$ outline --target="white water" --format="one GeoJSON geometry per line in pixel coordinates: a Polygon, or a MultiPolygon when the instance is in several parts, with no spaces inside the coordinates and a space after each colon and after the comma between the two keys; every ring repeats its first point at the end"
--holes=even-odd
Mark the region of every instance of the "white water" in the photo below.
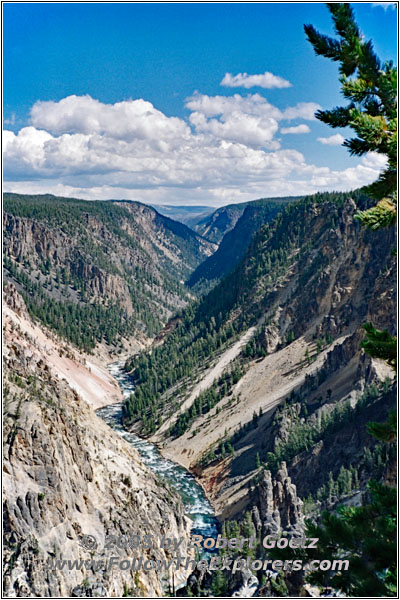
{"type": "MultiPolygon", "coordinates": [[[[214,515],[214,511],[203,490],[192,475],[185,469],[179,465],[163,457],[156,446],[150,442],[136,435],[125,430],[121,423],[122,409],[122,403],[117,403],[98,410],[97,414],[111,427],[136,448],[148,468],[152,470],[155,474],[167,482],[171,488],[175,489],[181,497],[185,508],[185,514],[191,518],[193,522],[192,532],[201,534],[205,537],[216,537],[218,533],[218,522],[214,515]]],[[[118,382],[124,398],[128,398],[134,391],[134,385],[131,378],[123,369],[123,363],[115,363],[109,366],[110,373],[118,382]]]]}

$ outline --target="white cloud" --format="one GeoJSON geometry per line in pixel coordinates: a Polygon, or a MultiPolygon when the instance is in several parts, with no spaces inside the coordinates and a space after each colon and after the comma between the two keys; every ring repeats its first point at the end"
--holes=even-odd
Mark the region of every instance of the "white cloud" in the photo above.
{"type": "Polygon", "coordinates": [[[397,6],[397,3],[393,2],[387,2],[383,1],[381,2],[376,2],[372,3],[372,7],[380,7],[384,9],[385,11],[389,8],[395,10],[397,6]]]}
{"type": "Polygon", "coordinates": [[[185,138],[190,134],[190,130],[183,120],[175,117],[167,117],[150,103],[141,99],[119,102],[112,105],[102,103],[88,96],[81,96],[71,95],[57,102],[49,101],[45,102],[37,101],[31,109],[31,123],[36,127],[45,129],[55,134],[70,133],[97,134],[127,141],[135,139],[160,140],[173,140],[185,138]]]}
{"type": "Polygon", "coordinates": [[[241,143],[251,147],[263,147],[271,149],[279,149],[279,143],[273,139],[273,138],[278,129],[278,124],[275,118],[249,115],[240,111],[236,111],[224,116],[220,120],[213,118],[208,120],[201,112],[195,112],[191,114],[190,121],[198,133],[208,133],[217,139],[241,143]]]}
{"type": "Polygon", "coordinates": [[[318,137],[317,140],[318,141],[323,144],[333,146],[342,145],[345,140],[345,138],[340,134],[336,134],[328,137],[318,137]]]}
{"type": "Polygon", "coordinates": [[[315,112],[321,109],[321,106],[319,104],[311,102],[301,102],[292,107],[289,107],[283,111],[282,110],[281,117],[283,119],[290,120],[300,118],[307,120],[315,120],[315,112]]]}
{"type": "Polygon", "coordinates": [[[16,116],[15,112],[12,112],[9,118],[4,118],[4,124],[14,126],[16,121],[16,116]]]}
{"type": "MultiPolygon", "coordinates": [[[[282,120],[290,120],[301,118],[308,120],[314,119],[314,113],[320,106],[315,103],[299,103],[294,106],[281,110],[268,102],[265,98],[258,94],[250,94],[244,97],[238,94],[230,96],[210,96],[197,93],[186,100],[186,107],[192,112],[189,118],[190,122],[195,128],[197,133],[208,133],[219,139],[223,139],[245,144],[250,146],[275,150],[279,148],[279,141],[272,139],[278,130],[278,122],[282,120]]],[[[306,125],[301,125],[296,133],[304,133],[310,131],[306,125]]]]}
{"type": "Polygon", "coordinates": [[[253,115],[263,117],[269,117],[279,120],[290,120],[301,118],[308,120],[314,120],[316,111],[322,108],[315,102],[300,103],[282,110],[271,104],[260,94],[249,94],[244,97],[238,94],[230,96],[210,96],[197,93],[186,99],[186,106],[189,110],[202,113],[207,117],[220,116],[224,116],[239,111],[249,115],[253,115]]]}
{"type": "Polygon", "coordinates": [[[308,133],[311,131],[309,127],[308,126],[304,124],[299,124],[301,125],[291,127],[283,128],[279,131],[283,134],[301,134],[308,133]]]}
{"type": "Polygon", "coordinates": [[[201,113],[207,117],[226,115],[239,111],[249,115],[264,116],[271,117],[277,119],[281,118],[281,111],[276,107],[270,104],[265,98],[258,94],[248,95],[244,97],[238,94],[230,96],[211,96],[200,94],[197,91],[194,95],[186,99],[185,105],[189,110],[201,113]]]}
{"type": "Polygon", "coordinates": [[[221,86],[232,87],[243,87],[247,89],[254,87],[259,87],[267,89],[278,88],[287,88],[293,86],[290,82],[269,72],[261,74],[248,75],[247,73],[240,73],[234,76],[230,73],[226,73],[220,84],[221,86]]]}
{"type": "Polygon", "coordinates": [[[71,96],[58,102],[36,103],[32,109],[32,125],[21,129],[18,133],[4,131],[4,190],[30,193],[47,192],[90,199],[121,198],[134,199],[149,203],[190,202],[216,205],[268,196],[309,193],[327,189],[347,190],[374,181],[384,166],[384,156],[368,154],[354,167],[340,171],[308,164],[302,153],[294,149],[280,149],[276,136],[281,120],[312,117],[317,105],[303,102],[282,111],[257,94],[244,97],[238,95],[212,97],[196,94],[185,104],[191,111],[188,121],[166,116],[144,100],[132,100],[109,105],[85,96],[71,96]]]}

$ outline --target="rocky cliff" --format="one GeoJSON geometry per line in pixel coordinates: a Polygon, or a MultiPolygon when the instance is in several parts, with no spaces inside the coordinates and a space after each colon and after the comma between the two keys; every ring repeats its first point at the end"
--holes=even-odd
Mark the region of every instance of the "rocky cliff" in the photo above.
{"type": "MultiPolygon", "coordinates": [[[[252,201],[226,205],[217,209],[193,225],[193,229],[207,239],[215,243],[219,244],[227,233],[233,230],[243,214],[248,207],[253,211],[266,204],[279,206],[283,207],[287,203],[299,199],[294,196],[286,198],[282,197],[278,198],[264,198],[252,201]]],[[[250,242],[250,238],[246,241],[250,242]]]]}
{"type": "Polygon", "coordinates": [[[227,231],[223,237],[215,253],[210,256],[197,267],[191,275],[187,282],[188,286],[196,291],[206,289],[216,283],[225,275],[231,272],[244,255],[255,233],[263,226],[271,222],[282,209],[284,205],[284,201],[262,200],[250,202],[236,221],[232,220],[232,228],[227,231]]]}
{"type": "Polygon", "coordinates": [[[302,501],[297,495],[297,490],[288,474],[285,461],[280,467],[275,477],[272,477],[270,470],[264,471],[257,487],[257,494],[252,512],[252,519],[256,527],[256,530],[261,533],[263,538],[266,536],[280,536],[284,533],[292,537],[301,536],[304,528],[304,514],[302,510],[302,501]]]}
{"type": "Polygon", "coordinates": [[[48,196],[26,196],[15,194],[4,194],[4,246],[6,277],[14,282],[24,297],[30,314],[55,330],[71,342],[87,350],[91,350],[102,342],[114,353],[129,346],[135,350],[157,333],[174,312],[186,304],[190,296],[182,283],[196,266],[214,251],[216,246],[197,235],[187,227],[157,213],[154,209],[135,202],[92,202],[48,196]],[[73,325],[63,326],[70,316],[75,316],[73,325]],[[99,327],[91,325],[95,320],[99,327]]]}
{"type": "MultiPolygon", "coordinates": [[[[56,342],[55,337],[37,337],[22,300],[12,285],[7,285],[6,293],[7,303],[4,325],[5,358],[4,366],[4,596],[9,597],[120,597],[124,595],[152,597],[163,596],[170,581],[171,572],[151,570],[118,569],[118,563],[108,570],[90,564],[91,559],[107,561],[112,555],[120,560],[141,554],[145,559],[161,560],[167,558],[167,551],[156,548],[138,552],[114,546],[105,549],[106,540],[119,535],[159,536],[163,534],[183,538],[183,553],[186,549],[191,522],[184,516],[180,499],[155,478],[143,465],[137,452],[101,420],[64,378],[56,374],[57,364],[53,355],[56,342]],[[59,568],[62,560],[82,560],[86,562],[71,570],[59,568]]],[[[88,366],[82,359],[79,369],[95,391],[99,383],[100,369],[88,366]]],[[[77,359],[76,350],[67,358],[65,344],[59,343],[60,360],[73,361],[77,359]]],[[[185,578],[183,571],[175,574],[175,583],[185,578]]],[[[103,381],[105,393],[109,383],[103,381]]]]}

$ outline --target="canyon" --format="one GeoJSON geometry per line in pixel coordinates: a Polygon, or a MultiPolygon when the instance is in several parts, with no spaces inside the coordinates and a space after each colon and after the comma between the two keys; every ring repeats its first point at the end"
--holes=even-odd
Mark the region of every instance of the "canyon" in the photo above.
{"type": "MultiPolygon", "coordinates": [[[[81,539],[92,535],[102,549],[99,558],[112,556],[102,545],[107,535],[164,533],[184,540],[183,551],[190,556],[189,540],[194,524],[183,496],[174,489],[174,474],[167,482],[148,466],[163,459],[185,481],[202,486],[220,524],[214,524],[211,507],[206,525],[214,534],[220,526],[245,523],[259,535],[281,532],[301,536],[305,519],[323,507],[332,509],[340,502],[361,502],[371,475],[391,482],[394,462],[391,452],[366,433],[368,421],[384,422],[395,401],[393,370],[382,360],[370,358],[361,348],[365,321],[395,334],[396,274],[392,250],[396,240],[393,228],[373,233],[361,228],[354,218],[357,208],[369,205],[363,190],[350,194],[329,194],[287,199],[278,206],[275,199],[260,200],[234,209],[218,209],[193,231],[140,203],[117,201],[98,203],[52,197],[6,195],[4,231],[5,273],[4,306],[5,378],[5,589],[7,596],[161,596],[175,587],[179,594],[212,584],[212,579],[181,571],[173,574],[129,570],[95,573],[91,567],[69,572],[51,570],[48,559],[91,558],[81,539]],[[197,270],[196,285],[184,285],[197,270]],[[335,486],[334,493],[324,496],[327,484],[335,486]],[[345,489],[341,483],[349,472],[351,482],[345,489]]],[[[275,595],[246,571],[229,581],[229,593],[237,595],[275,595]]],[[[152,549],[145,552],[148,559],[170,558],[168,551],[152,549]]]]}

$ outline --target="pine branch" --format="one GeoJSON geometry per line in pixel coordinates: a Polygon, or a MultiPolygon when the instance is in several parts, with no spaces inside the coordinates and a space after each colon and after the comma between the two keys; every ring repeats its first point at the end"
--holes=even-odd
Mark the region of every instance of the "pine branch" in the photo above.
{"type": "Polygon", "coordinates": [[[397,440],[397,413],[392,409],[389,413],[388,421],[383,423],[373,422],[368,423],[367,427],[368,433],[377,439],[384,442],[393,443],[397,440]]]}
{"type": "Polygon", "coordinates": [[[317,32],[315,28],[311,25],[304,25],[304,29],[308,39],[312,45],[314,49],[316,55],[321,55],[332,59],[336,61],[340,60],[341,48],[341,44],[337,41],[329,36],[323,35],[317,32]]]}
{"type": "Polygon", "coordinates": [[[340,127],[345,127],[349,125],[351,119],[350,115],[353,108],[356,106],[353,103],[346,107],[337,107],[331,110],[327,110],[323,111],[320,110],[315,113],[316,118],[321,121],[329,125],[333,128],[340,127]]]}
{"type": "Polygon", "coordinates": [[[338,35],[344,38],[355,37],[360,37],[360,32],[356,24],[354,16],[354,12],[349,3],[327,3],[328,8],[332,16],[336,31],[338,35]]]}
{"type": "MultiPolygon", "coordinates": [[[[370,194],[373,198],[379,199],[391,195],[396,188],[397,182],[397,169],[389,168],[380,175],[377,181],[366,188],[366,192],[370,194]]],[[[384,225],[382,226],[395,225],[396,223],[396,209],[390,211],[393,214],[387,216],[388,225],[384,225]]],[[[378,212],[382,210],[382,205],[379,209],[377,204],[376,208],[378,212]]]]}
{"type": "MultiPolygon", "coordinates": [[[[323,55],[339,63],[341,89],[344,96],[352,102],[348,106],[335,108],[331,110],[321,110],[316,112],[316,118],[334,128],[350,126],[358,136],[345,141],[345,145],[352,155],[361,156],[368,152],[375,151],[387,156],[389,166],[374,184],[367,189],[378,199],[392,194],[396,190],[397,164],[397,70],[390,61],[382,63],[374,51],[372,41],[365,41],[355,21],[353,10],[349,3],[327,3],[331,13],[338,39],[321,34],[311,25],[305,25],[305,32],[317,55],[323,55]],[[354,79],[349,77],[355,73],[354,79]]],[[[360,221],[371,222],[374,229],[380,223],[394,222],[389,218],[385,217],[381,206],[363,218],[359,215],[360,221]]]]}
{"type": "Polygon", "coordinates": [[[358,138],[352,138],[344,141],[343,145],[349,149],[351,155],[362,156],[370,151],[370,145],[365,140],[358,138]]]}
{"type": "Polygon", "coordinates": [[[366,323],[362,325],[366,333],[367,337],[361,342],[361,346],[371,357],[383,359],[394,369],[396,369],[397,361],[397,338],[393,336],[386,330],[376,330],[371,323],[366,323]]]}

